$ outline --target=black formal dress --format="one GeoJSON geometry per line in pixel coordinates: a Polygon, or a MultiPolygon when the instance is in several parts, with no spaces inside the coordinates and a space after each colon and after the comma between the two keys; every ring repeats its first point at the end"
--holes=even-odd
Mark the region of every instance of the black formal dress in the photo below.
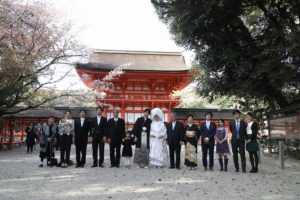
{"type": "Polygon", "coordinates": [[[233,157],[234,165],[236,169],[236,171],[239,171],[239,164],[238,157],[238,153],[240,154],[242,170],[245,172],[246,171],[246,167],[245,148],[245,141],[247,124],[242,120],[239,120],[239,122],[232,120],[230,124],[230,131],[232,135],[231,140],[233,157]]]}
{"type": "Polygon", "coordinates": [[[172,122],[168,123],[167,126],[167,139],[169,147],[170,163],[170,167],[175,169],[174,154],[176,154],[176,168],[179,169],[180,167],[180,158],[181,146],[180,142],[184,142],[184,135],[185,131],[184,127],[182,123],[176,120],[174,128],[173,127],[172,122]]]}
{"type": "Polygon", "coordinates": [[[103,139],[107,134],[107,120],[105,117],[101,116],[99,124],[97,116],[93,118],[91,122],[91,132],[92,140],[93,158],[93,166],[97,166],[98,162],[98,148],[99,150],[99,166],[102,166],[104,161],[104,148],[105,144],[103,140],[103,139]]]}
{"type": "Polygon", "coordinates": [[[84,166],[86,162],[86,152],[88,140],[88,133],[89,135],[91,124],[90,126],[90,121],[89,121],[85,118],[81,118],[75,121],[75,140],[76,154],[76,158],[77,166],[84,166]]]}
{"type": "Polygon", "coordinates": [[[110,154],[111,166],[114,167],[119,167],[120,163],[120,152],[122,140],[125,136],[125,122],[123,119],[119,118],[116,119],[112,118],[108,120],[107,125],[107,138],[111,140],[110,143],[110,154]]]}
{"type": "Polygon", "coordinates": [[[200,131],[197,125],[194,124],[190,125],[189,124],[185,126],[185,162],[184,162],[187,167],[197,167],[198,163],[197,156],[197,152],[198,142],[200,135],[200,131]]]}
{"type": "Polygon", "coordinates": [[[215,142],[216,126],[213,122],[210,122],[210,124],[208,128],[206,125],[206,121],[205,121],[201,123],[200,128],[201,139],[202,155],[202,159],[203,165],[206,169],[208,165],[207,160],[207,154],[209,154],[209,167],[212,168],[213,168],[214,164],[214,150],[215,142]],[[204,138],[208,138],[209,139],[207,143],[204,138]]]}

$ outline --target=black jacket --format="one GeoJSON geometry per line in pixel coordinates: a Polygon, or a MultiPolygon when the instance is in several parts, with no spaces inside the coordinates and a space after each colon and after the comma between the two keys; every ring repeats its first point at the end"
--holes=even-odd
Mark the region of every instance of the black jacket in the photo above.
{"type": "Polygon", "coordinates": [[[177,121],[176,122],[174,129],[173,130],[172,123],[173,122],[169,122],[167,125],[167,135],[168,145],[178,145],[181,143],[179,142],[184,142],[185,132],[184,126],[181,122],[177,121]]]}
{"type": "Polygon", "coordinates": [[[101,139],[105,136],[107,135],[107,119],[105,117],[101,116],[100,124],[98,124],[97,117],[97,116],[93,118],[91,122],[91,135],[93,138],[94,139],[101,139]]]}
{"type": "Polygon", "coordinates": [[[91,122],[87,119],[85,117],[84,122],[82,127],[81,124],[81,119],[79,119],[75,120],[75,144],[87,144],[88,140],[88,135],[90,131],[91,127],[91,122]]]}
{"type": "MultiPolygon", "coordinates": [[[[242,120],[240,120],[240,121],[239,138],[241,142],[245,142],[246,133],[247,123],[242,120]]],[[[230,122],[230,126],[229,126],[231,134],[232,134],[231,141],[231,142],[235,142],[237,139],[237,137],[236,122],[237,121],[233,120],[230,122]]]]}
{"type": "Polygon", "coordinates": [[[118,119],[116,123],[114,119],[114,118],[112,118],[108,120],[107,125],[107,136],[110,140],[111,138],[111,143],[118,144],[120,144],[125,136],[125,121],[123,119],[119,118],[118,119]]]}
{"type": "Polygon", "coordinates": [[[205,144],[204,139],[206,137],[210,138],[209,139],[209,144],[214,144],[215,142],[215,138],[214,138],[215,136],[217,127],[216,127],[215,123],[211,122],[210,123],[209,129],[207,129],[205,120],[204,122],[202,122],[200,126],[201,142],[203,144],[205,144]]]}

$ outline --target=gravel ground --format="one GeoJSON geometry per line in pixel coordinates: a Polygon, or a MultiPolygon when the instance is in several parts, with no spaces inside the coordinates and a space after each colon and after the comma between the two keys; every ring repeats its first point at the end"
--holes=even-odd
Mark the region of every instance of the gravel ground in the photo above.
{"type": "MultiPolygon", "coordinates": [[[[279,166],[279,160],[272,157],[262,156],[262,163],[259,167],[260,171],[256,174],[244,173],[235,173],[231,156],[229,162],[229,172],[219,172],[219,166],[217,160],[215,160],[215,171],[211,172],[204,172],[202,167],[192,171],[188,170],[183,166],[181,170],[171,169],[166,168],[162,169],[140,169],[133,165],[130,169],[122,167],[118,169],[114,168],[109,168],[109,151],[107,145],[105,151],[105,168],[91,168],[92,160],[91,146],[89,144],[87,155],[87,164],[85,168],[78,169],[73,166],[67,168],[47,167],[39,168],[38,147],[34,153],[30,154],[25,153],[25,147],[17,148],[12,151],[0,151],[0,200],[5,200],[10,199],[14,200],[41,199],[45,200],[66,199],[78,200],[93,199],[141,199],[226,199],[268,199],[272,200],[281,199],[300,199],[300,163],[295,161],[286,161],[286,170],[281,170],[279,166]]],[[[75,161],[75,147],[72,145],[71,159],[75,161]]],[[[248,171],[250,164],[248,158],[247,161],[248,171]]],[[[184,152],[182,152],[182,159],[184,156],[184,152]]],[[[60,155],[57,151],[55,155],[60,155]]]]}

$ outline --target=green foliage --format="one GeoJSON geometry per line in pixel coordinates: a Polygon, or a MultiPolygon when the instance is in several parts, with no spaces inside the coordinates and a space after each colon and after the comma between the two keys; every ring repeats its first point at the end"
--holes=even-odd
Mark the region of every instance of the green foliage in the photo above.
{"type": "Polygon", "coordinates": [[[241,105],[246,107],[250,105],[264,106],[270,108],[283,107],[300,98],[300,27],[299,23],[300,11],[300,1],[293,0],[211,0],[151,0],[161,20],[167,24],[177,44],[195,52],[196,56],[195,60],[200,72],[195,78],[198,83],[197,88],[197,93],[212,100],[224,96],[237,99],[241,105]]]}

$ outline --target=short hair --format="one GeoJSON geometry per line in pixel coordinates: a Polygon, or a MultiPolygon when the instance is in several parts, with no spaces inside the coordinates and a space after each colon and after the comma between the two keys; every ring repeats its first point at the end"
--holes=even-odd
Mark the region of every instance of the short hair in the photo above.
{"type": "Polygon", "coordinates": [[[143,111],[144,113],[147,112],[149,113],[147,114],[151,114],[151,110],[148,108],[143,111]]]}
{"type": "Polygon", "coordinates": [[[251,112],[247,112],[246,116],[247,115],[248,115],[252,117],[253,117],[253,113],[251,112]]]}
{"type": "Polygon", "coordinates": [[[240,116],[241,115],[241,111],[237,109],[233,111],[233,115],[235,115],[237,112],[240,116]]]}
{"type": "Polygon", "coordinates": [[[188,114],[190,115],[187,115],[187,120],[190,116],[191,117],[194,119],[194,116],[192,114],[188,114]]]}
{"type": "Polygon", "coordinates": [[[67,110],[66,109],[65,114],[69,112],[70,114],[73,113],[69,110],[67,110]]]}
{"type": "Polygon", "coordinates": [[[96,111],[101,110],[103,112],[104,111],[102,107],[98,107],[97,106],[96,111]]]}
{"type": "Polygon", "coordinates": [[[84,112],[86,115],[86,110],[81,109],[79,112],[79,113],[84,112]]]}
{"type": "Polygon", "coordinates": [[[114,108],[113,111],[114,113],[115,111],[119,112],[119,109],[118,108],[114,108]]]}
{"type": "Polygon", "coordinates": [[[223,119],[219,119],[219,121],[220,121],[224,124],[225,124],[225,120],[223,119]]]}
{"type": "Polygon", "coordinates": [[[55,118],[52,114],[50,117],[49,115],[49,120],[51,118],[55,119],[55,118]]]}
{"type": "Polygon", "coordinates": [[[169,114],[175,116],[176,118],[177,114],[173,111],[169,114]]]}
{"type": "Polygon", "coordinates": [[[211,115],[209,116],[213,117],[213,113],[211,111],[207,111],[209,112],[206,112],[204,116],[211,115]]]}

